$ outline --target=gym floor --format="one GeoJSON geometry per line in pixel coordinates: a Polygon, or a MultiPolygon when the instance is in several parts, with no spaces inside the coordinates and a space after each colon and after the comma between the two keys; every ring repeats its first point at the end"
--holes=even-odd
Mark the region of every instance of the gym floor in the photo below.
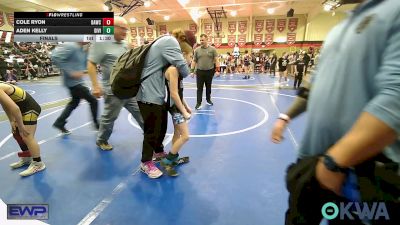
{"type": "MultiPolygon", "coordinates": [[[[170,177],[165,174],[160,179],[150,179],[139,171],[143,134],[124,108],[115,124],[113,133],[109,141],[114,146],[114,150],[106,152],[98,149],[95,143],[96,133],[91,122],[88,104],[83,101],[70,117],[66,127],[72,131],[71,135],[63,136],[51,126],[64,107],[69,97],[67,89],[62,86],[59,77],[42,79],[35,82],[21,82],[19,85],[29,92],[43,107],[36,134],[47,169],[30,177],[22,178],[18,174],[22,169],[14,171],[10,169],[9,164],[17,160],[18,146],[10,134],[10,126],[5,118],[4,111],[0,111],[0,170],[1,184],[0,199],[9,204],[49,204],[49,220],[43,222],[56,225],[96,224],[163,225],[284,225],[284,216],[287,205],[287,193],[284,180],[286,167],[296,159],[296,149],[306,122],[306,115],[301,116],[290,124],[283,142],[278,145],[270,141],[271,129],[280,111],[285,111],[294,99],[296,91],[291,89],[292,79],[288,87],[283,83],[283,88],[277,89],[277,79],[264,75],[253,75],[250,80],[243,80],[240,75],[215,78],[213,82],[212,97],[215,106],[203,105],[202,109],[195,111],[196,91],[194,78],[186,78],[184,96],[193,109],[194,114],[189,123],[191,138],[181,151],[180,156],[190,156],[190,163],[178,166],[179,177],[170,177]]],[[[173,129],[171,120],[169,120],[168,134],[165,140],[166,150],[170,149],[173,129]]],[[[99,108],[101,114],[104,103],[100,99],[99,108]]]]}

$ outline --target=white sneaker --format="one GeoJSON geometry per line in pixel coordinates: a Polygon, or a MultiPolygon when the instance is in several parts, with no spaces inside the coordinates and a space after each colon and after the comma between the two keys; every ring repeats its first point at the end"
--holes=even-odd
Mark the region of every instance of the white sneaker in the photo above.
{"type": "Polygon", "coordinates": [[[40,171],[44,170],[46,168],[44,163],[43,162],[39,162],[33,161],[32,162],[28,168],[29,169],[27,169],[20,173],[20,175],[26,177],[24,176],[29,176],[40,171]]]}
{"type": "Polygon", "coordinates": [[[10,167],[13,169],[21,168],[21,167],[30,165],[32,161],[32,157],[21,157],[19,161],[14,163],[10,164],[10,167]]]}
{"type": "Polygon", "coordinates": [[[39,79],[36,77],[32,80],[37,81],[39,79]]]}
{"type": "Polygon", "coordinates": [[[142,162],[140,166],[141,167],[141,171],[147,174],[149,178],[158,178],[163,175],[162,171],[157,168],[152,160],[150,161],[144,162],[144,163],[142,162]]]}

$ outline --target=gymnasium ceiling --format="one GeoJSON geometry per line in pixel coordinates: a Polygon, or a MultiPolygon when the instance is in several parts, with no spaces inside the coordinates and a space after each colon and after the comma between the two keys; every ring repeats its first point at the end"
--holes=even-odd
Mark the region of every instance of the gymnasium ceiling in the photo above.
{"type": "MultiPolygon", "coordinates": [[[[322,4],[323,0],[150,0],[150,7],[141,6],[124,16],[128,19],[133,17],[140,22],[144,22],[147,17],[157,22],[165,22],[164,17],[169,15],[169,21],[173,21],[192,20],[196,18],[196,13],[198,18],[203,19],[210,18],[205,8],[218,9],[224,7],[228,18],[232,18],[231,11],[237,11],[236,17],[265,16],[269,15],[266,9],[274,9],[273,15],[285,15],[290,8],[294,8],[295,14],[317,14],[323,11],[322,4]]],[[[0,6],[6,7],[16,11],[106,11],[104,4],[104,0],[0,0],[0,6]]],[[[339,7],[338,11],[345,11],[350,9],[355,6],[346,6],[339,7]]],[[[117,0],[127,4],[133,0],[117,0]]]]}

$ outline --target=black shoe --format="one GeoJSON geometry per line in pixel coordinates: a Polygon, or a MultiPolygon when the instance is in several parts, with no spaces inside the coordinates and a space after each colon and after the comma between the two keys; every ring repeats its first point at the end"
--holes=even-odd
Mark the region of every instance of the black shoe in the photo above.
{"type": "Polygon", "coordinates": [[[201,103],[197,103],[195,107],[196,110],[198,110],[202,108],[201,103]]]}
{"type": "Polygon", "coordinates": [[[213,102],[211,100],[207,100],[207,105],[213,106],[213,102]]]}
{"type": "Polygon", "coordinates": [[[66,126],[61,126],[54,124],[53,123],[53,127],[61,131],[62,134],[71,134],[71,132],[64,127],[66,126]]]}
{"type": "Polygon", "coordinates": [[[246,76],[241,79],[247,79],[247,76],[246,76]]]}

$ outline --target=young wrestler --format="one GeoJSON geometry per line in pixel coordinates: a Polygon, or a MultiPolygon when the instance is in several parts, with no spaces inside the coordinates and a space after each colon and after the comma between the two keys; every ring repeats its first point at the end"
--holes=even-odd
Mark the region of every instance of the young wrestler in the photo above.
{"type": "MultiPolygon", "coordinates": [[[[165,158],[161,160],[161,166],[165,168],[170,176],[176,176],[179,174],[175,171],[174,166],[176,161],[179,157],[178,153],[183,145],[188,141],[189,135],[188,126],[186,122],[191,116],[191,109],[183,98],[183,85],[182,80],[184,79],[180,76],[176,67],[171,66],[165,71],[165,76],[168,82],[169,89],[170,95],[170,100],[169,111],[172,117],[174,126],[174,133],[172,141],[172,149],[165,158]]],[[[188,63],[189,66],[190,64],[193,50],[191,46],[183,40],[179,42],[179,44],[183,54],[183,56],[188,63]]],[[[176,33],[172,33],[179,39],[185,33],[177,31],[176,33]]]]}
{"type": "Polygon", "coordinates": [[[12,129],[13,137],[15,138],[23,152],[19,161],[9,165],[14,169],[28,165],[30,166],[19,174],[22,176],[28,176],[45,169],[45,165],[41,160],[40,153],[40,149],[38,144],[34,137],[37,124],[37,120],[41,111],[40,105],[25,91],[21,88],[14,85],[3,82],[0,82],[0,102],[10,121],[12,129]]]}

